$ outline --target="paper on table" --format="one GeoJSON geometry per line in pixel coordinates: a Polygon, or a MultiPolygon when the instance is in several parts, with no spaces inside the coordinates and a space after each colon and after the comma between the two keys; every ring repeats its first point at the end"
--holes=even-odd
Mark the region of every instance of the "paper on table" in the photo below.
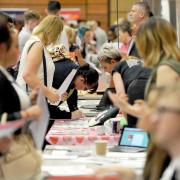
{"type": "MultiPolygon", "coordinates": [[[[58,88],[58,93],[60,97],[63,95],[61,94],[64,94],[67,90],[75,75],[77,71],[77,69],[73,69],[66,78],[63,82],[59,89],[58,88]]],[[[58,102],[54,103],[51,104],[53,105],[58,105],[60,100],[61,100],[61,97],[60,99],[58,102]]]]}
{"type": "Polygon", "coordinates": [[[46,100],[44,95],[43,94],[42,90],[40,90],[38,94],[37,103],[41,108],[41,115],[38,120],[35,121],[35,120],[31,123],[30,127],[32,134],[33,137],[37,148],[40,149],[42,149],[43,144],[45,135],[47,128],[49,120],[49,111],[48,109],[46,100]]]}
{"type": "Polygon", "coordinates": [[[20,120],[11,121],[7,122],[6,123],[2,125],[1,123],[0,125],[0,138],[4,137],[9,136],[14,133],[17,129],[23,126],[25,121],[20,119],[20,120]]]}
{"type": "Polygon", "coordinates": [[[102,71],[101,70],[97,68],[95,64],[86,59],[86,62],[94,69],[100,74],[102,74],[102,71]]]}
{"type": "Polygon", "coordinates": [[[88,175],[93,173],[94,172],[92,168],[85,166],[87,165],[75,164],[77,165],[73,164],[74,165],[68,164],[69,165],[62,164],[61,169],[61,171],[59,167],[60,166],[55,166],[51,165],[47,166],[42,166],[42,170],[43,172],[47,172],[52,175],[67,176],[71,176],[84,175],[88,175]]]}

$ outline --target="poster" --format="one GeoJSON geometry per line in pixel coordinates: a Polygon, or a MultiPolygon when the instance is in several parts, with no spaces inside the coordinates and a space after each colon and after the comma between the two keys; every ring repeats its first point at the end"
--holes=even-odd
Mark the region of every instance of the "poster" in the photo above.
{"type": "Polygon", "coordinates": [[[80,19],[80,8],[62,8],[59,15],[62,17],[67,21],[76,21],[80,19]]]}

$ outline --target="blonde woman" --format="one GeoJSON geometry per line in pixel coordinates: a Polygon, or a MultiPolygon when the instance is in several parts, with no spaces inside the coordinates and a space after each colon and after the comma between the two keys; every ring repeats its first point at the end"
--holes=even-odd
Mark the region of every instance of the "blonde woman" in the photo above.
{"type": "Polygon", "coordinates": [[[35,28],[31,37],[25,45],[21,56],[19,70],[17,78],[17,82],[25,89],[27,89],[26,86],[28,85],[28,91],[30,90],[29,89],[33,89],[42,88],[43,91],[49,102],[53,103],[59,100],[59,96],[56,91],[56,90],[52,88],[52,84],[55,67],[50,55],[46,49],[46,46],[50,45],[51,43],[55,43],[63,29],[63,23],[61,19],[57,16],[51,15],[49,15],[42,20],[39,25],[35,28]],[[43,57],[44,55],[45,63],[47,65],[43,65],[43,57]],[[47,74],[44,74],[44,67],[46,67],[46,70],[47,74]],[[45,83],[45,78],[47,78],[47,85],[43,84],[45,83]]]}
{"type": "MultiPolygon", "coordinates": [[[[145,86],[149,77],[151,71],[149,69],[142,67],[142,60],[138,59],[134,57],[128,57],[124,60],[123,61],[119,51],[110,43],[105,43],[100,50],[99,49],[98,56],[99,62],[104,71],[109,73],[112,74],[112,79],[115,89],[117,93],[127,93],[128,95],[128,100],[130,104],[133,104],[135,100],[144,98],[144,94],[145,86]]],[[[129,125],[136,125],[137,120],[138,119],[134,117],[129,115],[128,114],[127,119],[129,125]]]]}

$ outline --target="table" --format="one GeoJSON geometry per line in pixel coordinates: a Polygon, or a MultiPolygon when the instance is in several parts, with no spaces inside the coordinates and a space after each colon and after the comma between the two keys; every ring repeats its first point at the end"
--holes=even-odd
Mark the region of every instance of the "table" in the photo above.
{"type": "Polygon", "coordinates": [[[146,157],[146,152],[133,153],[117,152],[107,152],[107,156],[96,156],[93,149],[93,146],[67,146],[48,145],[50,146],[46,146],[43,156],[44,161],[43,162],[42,171],[45,175],[50,174],[56,176],[78,176],[91,175],[94,171],[94,169],[104,166],[118,166],[130,168],[134,169],[137,174],[141,174],[143,169],[146,157]]]}
{"type": "Polygon", "coordinates": [[[104,134],[101,135],[97,133],[97,128],[101,128],[99,127],[89,127],[88,124],[88,119],[83,120],[83,119],[75,121],[69,120],[55,120],[54,124],[53,125],[49,131],[46,136],[46,139],[50,144],[55,145],[88,145],[93,144],[95,140],[107,140],[109,145],[117,145],[117,143],[119,139],[119,134],[106,135],[104,134]]]}
{"type": "Polygon", "coordinates": [[[81,99],[83,100],[78,100],[78,104],[79,110],[81,110],[82,113],[87,117],[93,117],[95,116],[100,112],[95,110],[96,109],[89,109],[82,107],[85,105],[92,105],[97,106],[99,104],[99,100],[95,99],[97,100],[93,99],[95,100],[90,99],[92,100],[88,99],[90,100],[85,99],[81,99]]]}
{"type": "Polygon", "coordinates": [[[81,100],[100,100],[102,97],[102,95],[96,94],[88,94],[84,95],[78,95],[78,99],[81,100]]]}
{"type": "MultiPolygon", "coordinates": [[[[46,179],[48,180],[99,180],[99,178],[98,177],[90,176],[57,176],[53,177],[51,176],[46,179]]],[[[104,177],[100,179],[102,180],[120,180],[118,179],[120,178],[116,177],[108,176],[110,177],[104,177]]]]}

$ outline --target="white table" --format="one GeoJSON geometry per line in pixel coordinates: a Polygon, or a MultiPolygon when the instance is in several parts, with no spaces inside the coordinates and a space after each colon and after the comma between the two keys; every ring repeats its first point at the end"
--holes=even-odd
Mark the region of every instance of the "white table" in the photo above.
{"type": "Polygon", "coordinates": [[[85,146],[47,146],[44,152],[44,162],[42,167],[42,171],[48,173],[52,175],[66,176],[75,175],[87,175],[93,173],[93,170],[99,167],[104,166],[109,166],[116,165],[134,169],[138,174],[142,173],[143,166],[145,161],[146,153],[143,152],[139,153],[128,153],[112,152],[108,152],[106,156],[96,156],[94,152],[94,148],[93,146],[89,147],[85,146]]]}

